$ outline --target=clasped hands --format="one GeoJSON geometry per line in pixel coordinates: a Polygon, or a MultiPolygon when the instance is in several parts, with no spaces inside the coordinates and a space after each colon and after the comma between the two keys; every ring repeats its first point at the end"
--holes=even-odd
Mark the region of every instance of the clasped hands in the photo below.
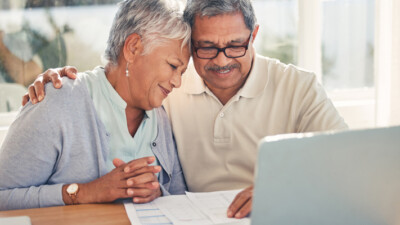
{"type": "Polygon", "coordinates": [[[160,185],[155,174],[161,171],[161,166],[151,166],[150,164],[155,161],[155,157],[145,157],[138,159],[126,163],[119,159],[114,159],[113,163],[116,168],[110,172],[99,178],[88,183],[79,184],[80,188],[77,199],[78,203],[82,204],[85,203],[101,203],[112,202],[115,200],[123,198],[132,198],[133,202],[138,203],[145,203],[153,200],[161,195],[160,185]]]}

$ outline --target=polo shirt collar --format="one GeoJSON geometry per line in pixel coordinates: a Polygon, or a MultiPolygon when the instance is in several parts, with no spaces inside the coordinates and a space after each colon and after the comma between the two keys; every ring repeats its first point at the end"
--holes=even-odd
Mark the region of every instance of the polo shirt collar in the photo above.
{"type": "MultiPolygon", "coordinates": [[[[269,78],[268,71],[263,71],[263,69],[260,65],[260,61],[263,58],[256,54],[255,55],[251,71],[244,85],[238,92],[238,96],[249,98],[253,98],[258,96],[266,87],[268,83],[269,78]]],[[[207,92],[208,89],[203,80],[197,73],[193,64],[192,62],[188,69],[188,71],[185,76],[185,87],[184,92],[188,94],[201,94],[207,92]]]]}

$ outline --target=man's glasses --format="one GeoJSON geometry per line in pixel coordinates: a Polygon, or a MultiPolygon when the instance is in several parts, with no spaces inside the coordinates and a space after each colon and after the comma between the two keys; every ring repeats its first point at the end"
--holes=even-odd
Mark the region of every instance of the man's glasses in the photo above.
{"type": "Polygon", "coordinates": [[[210,47],[195,47],[193,43],[193,46],[194,50],[198,58],[203,59],[213,59],[217,57],[220,52],[223,52],[226,57],[229,58],[237,58],[242,57],[245,55],[249,45],[252,35],[252,31],[245,45],[239,46],[229,46],[224,48],[210,47]]]}

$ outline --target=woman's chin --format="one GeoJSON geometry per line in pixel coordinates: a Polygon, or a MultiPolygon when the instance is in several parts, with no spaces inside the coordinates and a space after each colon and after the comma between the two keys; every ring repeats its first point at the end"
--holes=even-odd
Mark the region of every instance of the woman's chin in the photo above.
{"type": "Polygon", "coordinates": [[[163,101],[165,98],[164,99],[155,101],[147,107],[149,108],[144,110],[148,111],[146,110],[151,110],[155,108],[157,108],[161,106],[162,106],[163,101]]]}

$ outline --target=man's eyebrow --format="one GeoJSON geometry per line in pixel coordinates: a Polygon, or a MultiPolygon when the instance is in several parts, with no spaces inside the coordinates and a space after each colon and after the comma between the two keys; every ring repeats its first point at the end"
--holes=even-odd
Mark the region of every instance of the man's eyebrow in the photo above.
{"type": "MultiPolygon", "coordinates": [[[[225,45],[234,44],[242,44],[245,40],[245,38],[238,38],[233,40],[232,40],[224,44],[227,44],[225,45]]],[[[218,45],[214,43],[215,42],[204,40],[205,41],[201,40],[196,42],[198,43],[196,44],[203,45],[218,45]]]]}
{"type": "Polygon", "coordinates": [[[245,42],[245,39],[241,38],[237,38],[239,39],[232,40],[228,43],[243,44],[241,43],[245,42]]]}
{"type": "Polygon", "coordinates": [[[197,41],[197,44],[210,45],[217,45],[213,42],[209,41],[197,41]]]}

